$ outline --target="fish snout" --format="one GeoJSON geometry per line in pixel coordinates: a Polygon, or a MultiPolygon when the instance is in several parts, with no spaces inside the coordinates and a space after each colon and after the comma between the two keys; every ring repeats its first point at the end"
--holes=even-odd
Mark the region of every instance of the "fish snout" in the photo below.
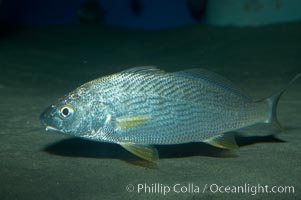
{"type": "Polygon", "coordinates": [[[48,107],[40,114],[40,120],[43,125],[44,126],[46,127],[46,131],[50,130],[51,131],[59,131],[62,125],[62,120],[57,116],[55,107],[53,105],[48,107]]]}
{"type": "Polygon", "coordinates": [[[47,122],[51,114],[51,106],[47,107],[40,115],[39,118],[42,124],[46,126],[47,126],[47,122]]]}

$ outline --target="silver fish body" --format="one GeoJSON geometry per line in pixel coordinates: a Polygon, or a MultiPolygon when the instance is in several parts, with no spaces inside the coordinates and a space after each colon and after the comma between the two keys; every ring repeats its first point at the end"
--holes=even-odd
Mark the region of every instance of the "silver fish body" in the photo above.
{"type": "Polygon", "coordinates": [[[147,72],[137,73],[135,74],[129,73],[125,73],[114,75],[102,85],[98,94],[108,101],[106,111],[108,120],[106,120],[105,125],[112,132],[104,133],[110,142],[132,142],[142,144],[176,144],[190,142],[202,141],[215,135],[234,130],[260,122],[266,121],[268,114],[268,106],[266,102],[255,102],[245,95],[234,90],[228,89],[220,85],[211,84],[212,82],[200,79],[193,79],[186,75],[174,73],[164,73],[156,72],[155,74],[147,72]],[[145,116],[147,120],[138,126],[123,128],[118,125],[118,119],[134,116],[145,116]]]}
{"type": "Polygon", "coordinates": [[[122,145],[126,144],[125,148],[135,154],[148,160],[154,159],[138,155],[140,150],[132,149],[132,145],[138,144],[144,149],[143,145],[152,152],[148,145],[157,144],[174,144],[204,141],[223,148],[228,145],[220,138],[228,132],[262,122],[270,122],[277,119],[271,109],[276,106],[281,92],[271,99],[260,101],[254,101],[230,82],[223,78],[206,70],[194,69],[168,73],[153,67],[139,67],[123,71],[117,74],[103,77],[87,83],[78,88],[51,106],[42,113],[41,120],[49,129],[93,140],[117,143],[122,145]]]}

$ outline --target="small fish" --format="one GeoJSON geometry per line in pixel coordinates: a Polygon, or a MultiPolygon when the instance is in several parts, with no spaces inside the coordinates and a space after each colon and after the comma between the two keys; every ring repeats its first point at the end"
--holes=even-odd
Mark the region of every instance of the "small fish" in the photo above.
{"type": "MultiPolygon", "coordinates": [[[[79,87],[47,108],[40,116],[42,123],[46,126],[46,130],[72,135],[92,140],[119,144],[127,150],[139,157],[152,162],[158,160],[158,154],[156,149],[153,145],[164,145],[194,142],[204,142],[225,149],[238,149],[234,136],[230,132],[259,123],[274,123],[279,124],[276,116],[277,104],[286,88],[264,100],[256,101],[242,91],[231,82],[216,74],[203,69],[192,69],[169,73],[154,67],[137,67],[91,81],[79,87]]],[[[290,83],[301,77],[301,72],[290,83]]]]}

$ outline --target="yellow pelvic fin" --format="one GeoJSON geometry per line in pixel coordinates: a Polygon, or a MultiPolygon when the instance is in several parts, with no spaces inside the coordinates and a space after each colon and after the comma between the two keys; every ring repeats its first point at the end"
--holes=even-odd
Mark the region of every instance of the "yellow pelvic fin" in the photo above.
{"type": "Polygon", "coordinates": [[[137,144],[128,142],[129,143],[121,143],[120,145],[127,150],[137,156],[148,161],[155,162],[159,159],[158,154],[158,152],[156,148],[150,145],[137,144]]]}
{"type": "Polygon", "coordinates": [[[126,116],[118,117],[116,120],[118,127],[122,128],[126,128],[133,127],[137,126],[145,122],[149,119],[149,116],[145,115],[137,115],[135,116],[126,116]]]}
{"type": "Polygon", "coordinates": [[[216,147],[226,149],[237,149],[240,147],[237,144],[233,133],[225,133],[213,137],[206,140],[204,142],[216,147]]]}

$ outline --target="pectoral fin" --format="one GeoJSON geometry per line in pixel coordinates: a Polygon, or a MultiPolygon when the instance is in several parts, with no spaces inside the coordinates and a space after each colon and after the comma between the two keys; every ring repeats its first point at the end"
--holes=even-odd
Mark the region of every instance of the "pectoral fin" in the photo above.
{"type": "Polygon", "coordinates": [[[141,158],[152,162],[156,162],[159,159],[157,149],[154,147],[150,145],[146,145],[131,143],[121,143],[120,145],[127,150],[137,156],[141,158]]]}
{"type": "Polygon", "coordinates": [[[208,139],[204,141],[204,142],[216,147],[226,149],[238,149],[239,147],[236,142],[235,139],[234,134],[230,133],[226,133],[224,134],[218,135],[208,139]]]}
{"type": "Polygon", "coordinates": [[[125,116],[119,117],[116,119],[117,125],[117,126],[121,128],[125,128],[134,127],[146,122],[149,118],[149,116],[145,115],[137,115],[135,116],[125,116]]]}

